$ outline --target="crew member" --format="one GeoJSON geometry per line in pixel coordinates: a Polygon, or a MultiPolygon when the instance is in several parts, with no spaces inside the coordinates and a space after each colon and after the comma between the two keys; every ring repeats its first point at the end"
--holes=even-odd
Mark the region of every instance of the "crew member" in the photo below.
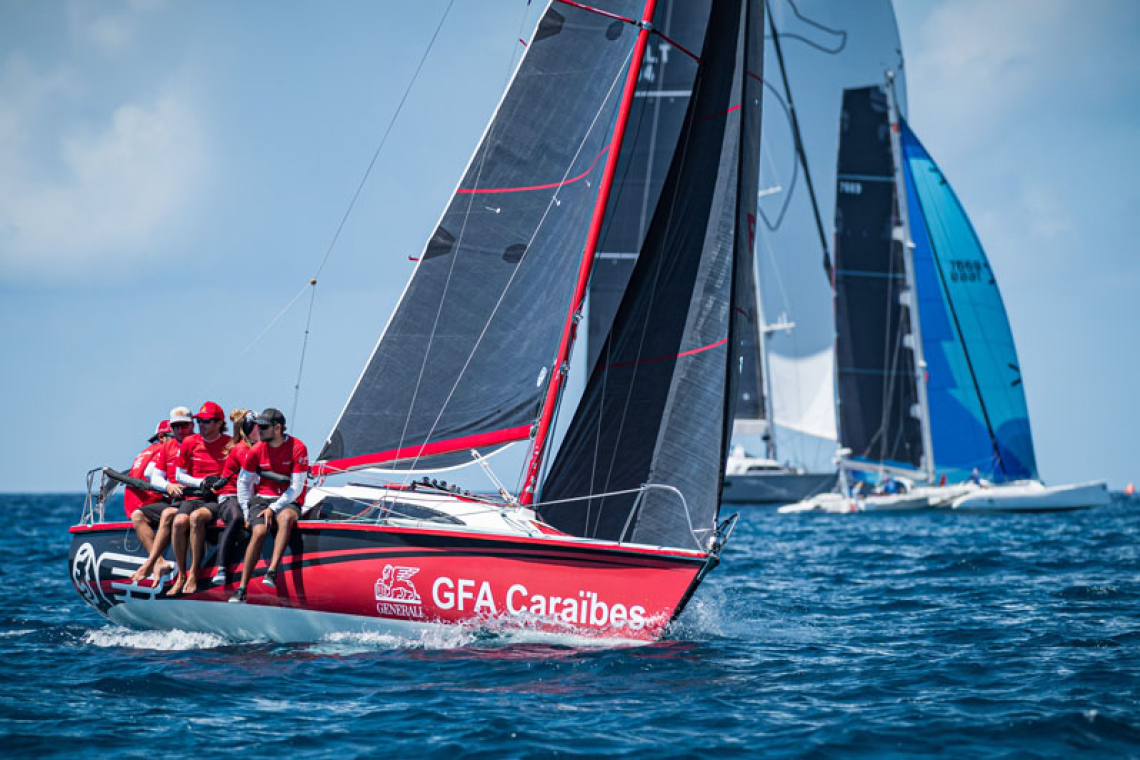
{"type": "Polygon", "coordinates": [[[207,523],[217,519],[219,507],[214,490],[221,487],[222,471],[231,437],[225,432],[226,421],[222,406],[207,400],[195,415],[200,433],[187,437],[182,443],[176,463],[176,479],[182,486],[197,489],[197,493],[183,500],[173,522],[173,544],[178,573],[167,595],[191,594],[197,591],[197,572],[202,556],[207,523]],[[187,564],[188,543],[190,551],[190,558],[187,564]]]}
{"type": "Polygon", "coordinates": [[[256,419],[262,440],[252,447],[239,476],[238,499],[252,529],[251,539],[246,552],[240,585],[229,602],[244,602],[250,578],[268,532],[275,527],[277,532],[274,548],[263,582],[272,589],[276,586],[277,569],[293,529],[301,514],[301,506],[306,492],[305,481],[308,469],[308,451],[301,441],[285,433],[286,423],[284,415],[276,408],[267,408],[256,419]],[[272,472],[289,478],[288,484],[265,477],[255,480],[260,472],[272,472]]]}
{"type": "Polygon", "coordinates": [[[181,443],[191,432],[193,422],[189,408],[180,405],[170,411],[169,420],[170,436],[163,441],[158,451],[145,468],[144,475],[152,485],[165,490],[166,500],[156,503],[162,506],[157,532],[149,549],[148,557],[130,579],[134,582],[140,581],[153,573],[156,580],[171,566],[162,556],[170,541],[172,524],[178,508],[173,504],[183,497],[182,487],[175,480],[175,464],[181,443]]]}
{"type": "MultiPolygon", "coordinates": [[[[131,486],[126,486],[124,496],[124,504],[126,513],[143,547],[149,554],[154,540],[154,529],[159,523],[162,511],[166,506],[160,493],[131,486]]],[[[155,433],[149,439],[149,445],[136,456],[129,471],[131,478],[142,479],[148,466],[157,455],[165,440],[170,434],[169,420],[162,420],[157,426],[155,433]]]]}
{"type": "Polygon", "coordinates": [[[230,567],[233,557],[240,556],[239,546],[248,540],[249,526],[237,497],[237,485],[238,477],[252,446],[260,441],[260,431],[256,424],[256,415],[253,411],[239,408],[229,414],[234,427],[233,437],[229,444],[222,472],[225,483],[217,493],[220,514],[225,526],[219,538],[217,557],[218,570],[213,579],[214,585],[229,585],[232,581],[230,567]]]}

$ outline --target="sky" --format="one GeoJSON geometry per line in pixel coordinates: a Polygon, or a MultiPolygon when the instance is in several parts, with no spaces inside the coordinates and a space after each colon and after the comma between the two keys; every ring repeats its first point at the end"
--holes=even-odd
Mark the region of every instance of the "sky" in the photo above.
{"type": "MultiPolygon", "coordinates": [[[[412,271],[413,265],[481,134],[539,12],[524,0],[455,0],[426,59],[424,53],[448,5],[444,1],[332,3],[129,0],[0,0],[0,384],[8,429],[0,444],[0,491],[79,491],[87,470],[103,465],[125,467],[171,407],[215,400],[227,408],[277,406],[314,453],[327,435],[412,271]]],[[[1133,178],[1140,174],[1140,5],[1127,0],[897,0],[896,10],[906,62],[910,122],[947,175],[977,228],[999,281],[1017,342],[1041,474],[1050,483],[1105,479],[1113,489],[1140,478],[1140,258],[1131,224],[1139,196],[1133,178]]]]}

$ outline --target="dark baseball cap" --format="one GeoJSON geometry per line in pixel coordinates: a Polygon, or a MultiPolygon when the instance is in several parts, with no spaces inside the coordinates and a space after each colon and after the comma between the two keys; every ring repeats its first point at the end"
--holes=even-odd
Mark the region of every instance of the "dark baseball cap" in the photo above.
{"type": "Polygon", "coordinates": [[[281,411],[275,408],[266,408],[256,419],[257,425],[267,425],[280,424],[285,427],[286,420],[285,417],[281,411]]]}

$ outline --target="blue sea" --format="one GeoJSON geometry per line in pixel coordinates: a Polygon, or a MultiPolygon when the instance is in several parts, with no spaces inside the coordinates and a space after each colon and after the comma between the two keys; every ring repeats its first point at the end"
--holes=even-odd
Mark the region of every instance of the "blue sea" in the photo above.
{"type": "Polygon", "coordinates": [[[640,756],[891,757],[1140,757],[1140,503],[1119,502],[1097,510],[1049,515],[860,514],[848,515],[779,515],[769,508],[746,508],[723,558],[667,640],[641,647],[607,648],[513,642],[509,635],[461,630],[421,641],[356,635],[296,645],[237,643],[198,633],[133,631],[111,624],[81,602],[67,577],[68,526],[79,517],[81,495],[0,495],[10,528],[0,536],[0,573],[5,589],[0,627],[0,756],[58,755],[307,757],[403,756],[426,757],[640,756]]]}

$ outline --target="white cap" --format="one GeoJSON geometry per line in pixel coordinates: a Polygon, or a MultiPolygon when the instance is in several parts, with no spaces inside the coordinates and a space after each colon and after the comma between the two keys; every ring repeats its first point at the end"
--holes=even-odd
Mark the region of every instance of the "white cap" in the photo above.
{"type": "Polygon", "coordinates": [[[194,423],[189,408],[184,406],[179,406],[174,408],[170,411],[169,420],[171,424],[182,422],[194,423]]]}

